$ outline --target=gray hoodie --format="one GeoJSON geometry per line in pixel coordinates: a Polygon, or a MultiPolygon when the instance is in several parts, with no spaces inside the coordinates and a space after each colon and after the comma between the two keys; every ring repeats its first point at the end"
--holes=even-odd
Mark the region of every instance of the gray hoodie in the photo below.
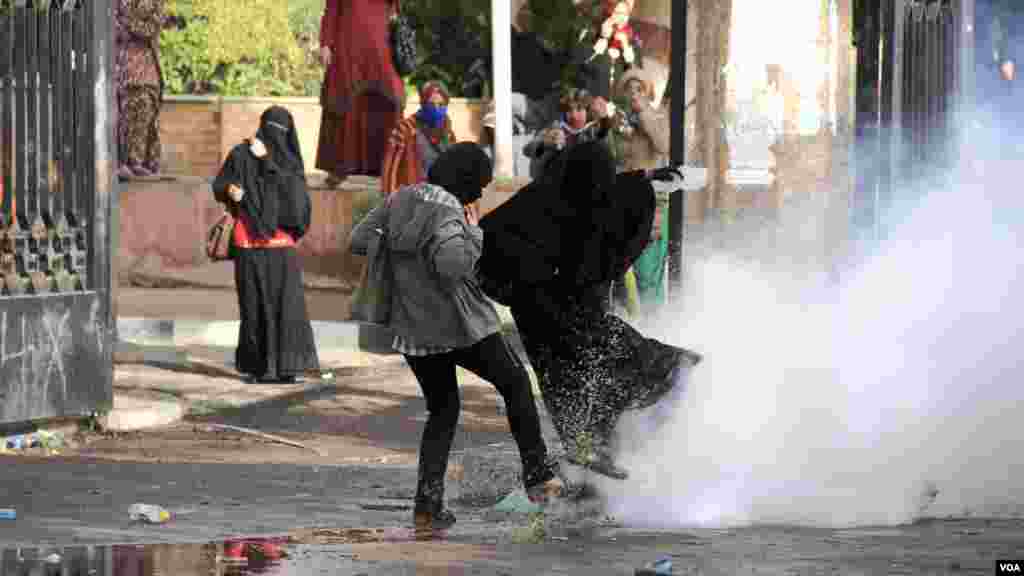
{"type": "Polygon", "coordinates": [[[478,285],[474,271],[482,249],[483,230],[466,222],[463,209],[457,198],[438,186],[424,183],[404,187],[394,192],[389,201],[376,208],[353,229],[350,239],[353,254],[365,254],[375,230],[387,226],[393,276],[391,326],[396,336],[396,349],[406,354],[421,355],[468,347],[500,331],[500,321],[494,308],[478,285]]]}

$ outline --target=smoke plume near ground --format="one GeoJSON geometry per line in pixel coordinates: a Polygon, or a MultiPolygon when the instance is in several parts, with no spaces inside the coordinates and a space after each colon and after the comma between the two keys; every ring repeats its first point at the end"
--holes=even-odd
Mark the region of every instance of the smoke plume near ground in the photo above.
{"type": "Polygon", "coordinates": [[[710,249],[689,254],[682,311],[661,314],[648,333],[701,352],[706,360],[690,374],[685,392],[676,396],[671,420],[658,431],[648,414],[633,416],[621,422],[622,461],[633,473],[627,482],[601,482],[612,514],[633,525],[726,525],[774,522],[832,526],[905,523],[917,517],[965,513],[998,516],[1024,515],[1024,283],[1019,275],[1024,263],[1024,203],[1019,170],[989,162],[983,169],[966,169],[943,183],[913,192],[920,201],[901,206],[890,235],[858,262],[832,277],[817,266],[820,231],[800,212],[773,228],[736,226],[743,235],[717,238],[710,249]]]}

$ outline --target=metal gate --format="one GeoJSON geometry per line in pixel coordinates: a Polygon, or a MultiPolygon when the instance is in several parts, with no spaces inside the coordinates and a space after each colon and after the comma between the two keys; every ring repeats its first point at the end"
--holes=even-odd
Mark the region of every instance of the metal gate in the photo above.
{"type": "Polygon", "coordinates": [[[894,191],[907,188],[907,183],[920,183],[940,174],[951,165],[963,140],[964,113],[971,105],[975,85],[973,51],[973,0],[858,0],[855,4],[855,43],[858,49],[857,134],[857,190],[854,200],[854,221],[859,229],[871,228],[878,234],[885,234],[884,215],[892,205],[894,191]]]}
{"type": "Polygon", "coordinates": [[[111,114],[111,30],[110,0],[0,0],[0,270],[0,424],[87,414],[111,406],[113,324],[111,300],[111,217],[116,197],[112,170],[114,153],[111,114]]]}

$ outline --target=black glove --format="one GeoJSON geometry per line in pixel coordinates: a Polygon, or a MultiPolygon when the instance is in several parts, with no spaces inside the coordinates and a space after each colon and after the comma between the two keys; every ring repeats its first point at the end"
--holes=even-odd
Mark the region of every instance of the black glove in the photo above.
{"type": "Polygon", "coordinates": [[[676,179],[681,180],[685,179],[682,170],[682,164],[677,164],[679,165],[670,166],[647,171],[646,175],[649,180],[665,182],[674,182],[676,179]]]}

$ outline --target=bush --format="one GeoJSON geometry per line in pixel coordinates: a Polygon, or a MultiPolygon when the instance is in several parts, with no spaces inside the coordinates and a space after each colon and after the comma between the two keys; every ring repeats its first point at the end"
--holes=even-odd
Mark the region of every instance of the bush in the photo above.
{"type": "Polygon", "coordinates": [[[287,3],[276,0],[168,0],[169,24],[161,34],[160,58],[168,92],[180,94],[200,94],[215,93],[228,96],[310,96],[318,93],[322,72],[316,60],[316,49],[319,17],[324,0],[303,0],[287,3]]]}

